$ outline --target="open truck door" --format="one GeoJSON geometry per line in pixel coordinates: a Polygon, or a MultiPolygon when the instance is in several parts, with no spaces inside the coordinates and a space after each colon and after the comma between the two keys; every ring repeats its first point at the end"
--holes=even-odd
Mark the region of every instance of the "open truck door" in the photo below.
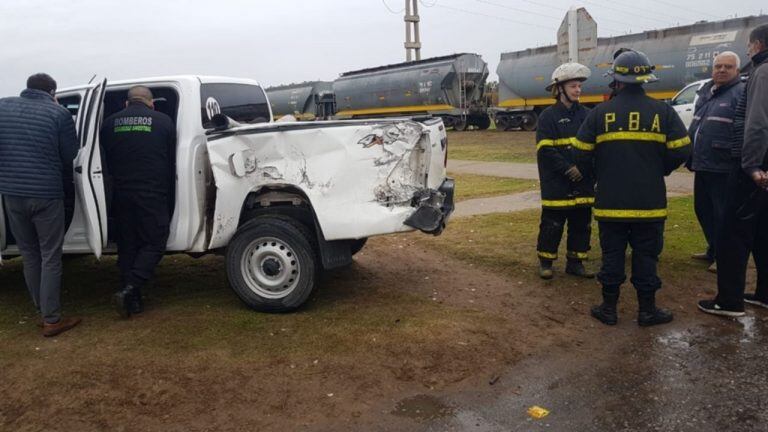
{"type": "Polygon", "coordinates": [[[107,207],[99,135],[103,112],[103,101],[107,79],[87,90],[83,100],[83,114],[79,120],[80,142],[80,149],[74,161],[74,178],[77,196],[85,218],[85,228],[88,245],[96,257],[100,257],[107,240],[107,207]]]}
{"type": "Polygon", "coordinates": [[[2,252],[7,246],[6,232],[5,219],[4,209],[2,196],[0,194],[0,264],[2,264],[2,252]]]}

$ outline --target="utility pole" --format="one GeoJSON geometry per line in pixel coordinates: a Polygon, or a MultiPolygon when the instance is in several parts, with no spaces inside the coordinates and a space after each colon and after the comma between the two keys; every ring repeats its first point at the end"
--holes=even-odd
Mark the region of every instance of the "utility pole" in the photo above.
{"type": "Polygon", "coordinates": [[[405,0],[405,15],[404,19],[406,28],[406,39],[404,45],[406,52],[406,61],[413,61],[413,54],[415,54],[415,60],[420,60],[421,58],[420,52],[421,46],[419,31],[419,23],[420,19],[418,13],[418,0],[405,0]]]}

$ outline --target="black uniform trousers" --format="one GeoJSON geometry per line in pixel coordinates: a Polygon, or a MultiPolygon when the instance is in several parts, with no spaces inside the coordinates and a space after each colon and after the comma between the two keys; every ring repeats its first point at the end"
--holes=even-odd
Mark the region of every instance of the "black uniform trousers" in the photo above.
{"type": "Polygon", "coordinates": [[[169,234],[170,215],[169,210],[169,200],[166,195],[142,191],[116,191],[113,203],[117,226],[116,235],[118,250],[118,266],[120,270],[122,283],[142,287],[152,276],[157,265],[164,255],[169,234]]]}
{"type": "Polygon", "coordinates": [[[731,173],[728,180],[726,206],[723,224],[718,237],[718,251],[716,257],[717,267],[718,293],[716,301],[723,308],[742,310],[743,306],[743,297],[745,289],[747,264],[751,251],[757,268],[757,279],[756,296],[764,301],[768,301],[768,192],[761,190],[737,165],[731,173]]]}
{"type": "Polygon", "coordinates": [[[661,281],[657,274],[658,257],[663,249],[664,222],[614,222],[598,221],[600,243],[602,250],[602,266],[597,276],[599,281],[605,286],[617,287],[626,281],[625,266],[625,257],[627,245],[632,246],[632,271],[631,282],[638,292],[654,292],[661,288],[661,281]]]}
{"type": "Polygon", "coordinates": [[[557,258],[558,248],[567,222],[568,227],[567,242],[567,256],[571,259],[585,259],[590,246],[592,211],[591,207],[577,207],[579,208],[560,209],[542,208],[540,227],[537,245],[538,254],[540,258],[553,260],[557,258]]]}
{"type": "Polygon", "coordinates": [[[725,203],[727,194],[726,190],[729,174],[725,173],[701,171],[695,172],[694,189],[694,207],[697,218],[702,229],[708,245],[706,252],[710,259],[714,261],[716,254],[717,232],[723,224],[723,218],[725,210],[725,203]]]}

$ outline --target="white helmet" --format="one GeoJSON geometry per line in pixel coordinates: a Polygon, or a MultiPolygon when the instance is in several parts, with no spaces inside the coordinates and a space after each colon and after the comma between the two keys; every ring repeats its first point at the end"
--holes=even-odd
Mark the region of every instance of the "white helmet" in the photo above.
{"type": "Polygon", "coordinates": [[[573,80],[586,81],[591,75],[591,70],[587,67],[578,63],[564,63],[556,68],[552,74],[552,79],[550,84],[546,87],[546,91],[551,91],[557,85],[573,80]]]}

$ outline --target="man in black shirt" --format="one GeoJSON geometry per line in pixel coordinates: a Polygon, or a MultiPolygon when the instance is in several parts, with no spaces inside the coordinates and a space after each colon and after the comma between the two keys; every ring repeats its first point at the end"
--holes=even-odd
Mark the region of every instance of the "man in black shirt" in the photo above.
{"type": "Polygon", "coordinates": [[[118,252],[118,265],[121,275],[121,286],[114,298],[118,312],[125,318],[143,311],[141,289],[151,277],[165,250],[168,237],[172,198],[175,184],[175,156],[176,134],[172,120],[166,115],[154,110],[153,97],[149,88],[142,86],[134,86],[128,92],[126,108],[106,119],[100,133],[100,141],[104,149],[107,168],[113,180],[114,196],[112,207],[115,215],[118,252]]]}

